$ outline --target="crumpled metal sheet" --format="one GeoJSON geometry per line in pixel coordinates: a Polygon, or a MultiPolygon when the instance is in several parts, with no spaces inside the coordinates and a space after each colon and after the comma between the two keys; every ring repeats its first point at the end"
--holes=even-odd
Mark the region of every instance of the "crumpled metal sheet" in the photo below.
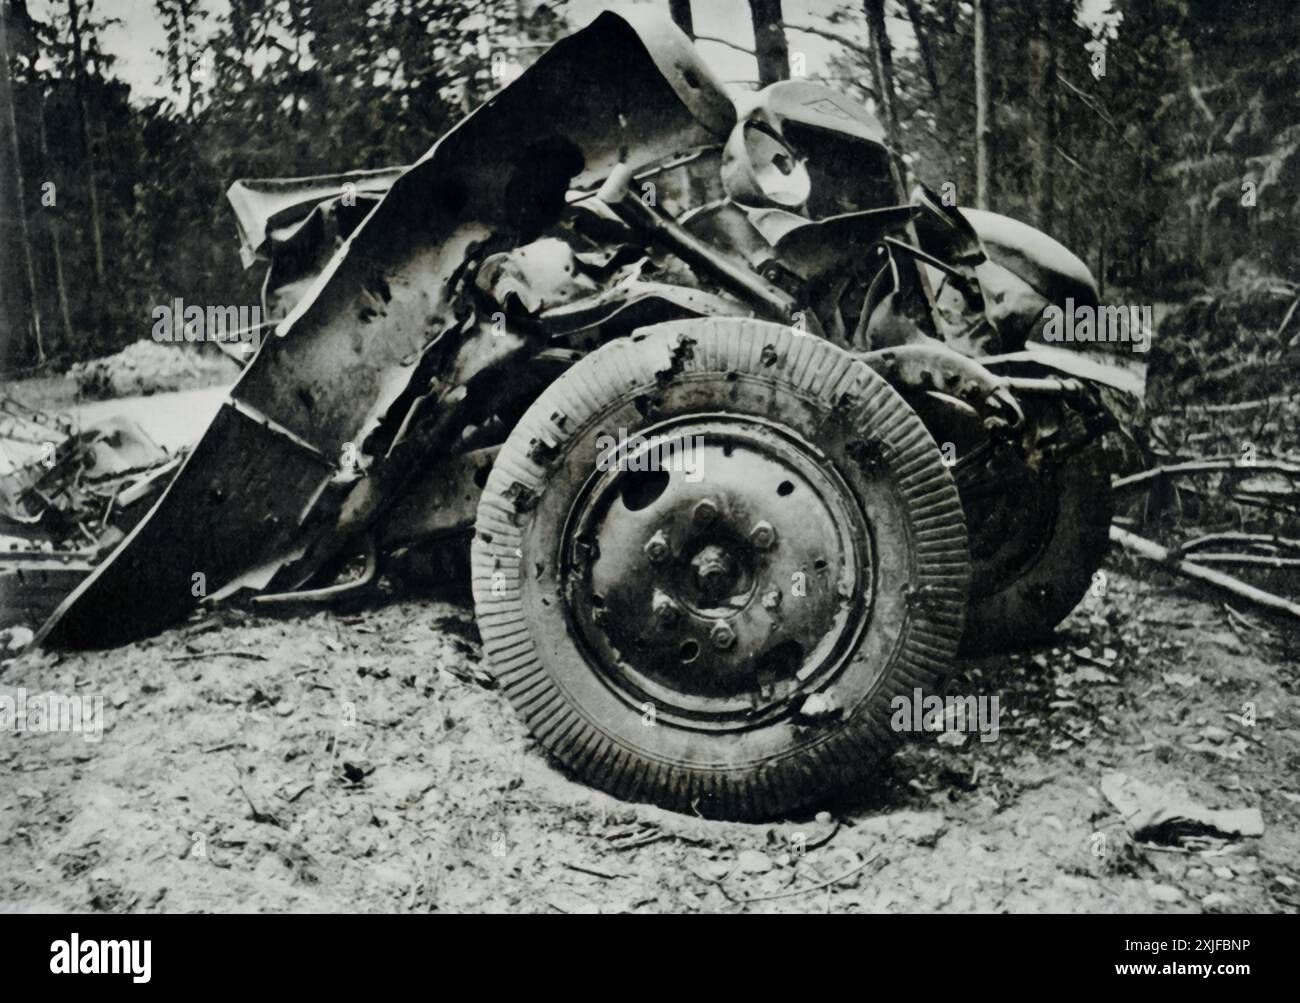
{"type": "Polygon", "coordinates": [[[1072,252],[1053,238],[1033,227],[1001,214],[964,207],[961,211],[976,232],[989,258],[1024,280],[1049,303],[1064,303],[1069,297],[1079,304],[1097,305],[1099,293],[1096,282],[1086,265],[1072,252]]]}
{"type": "Polygon", "coordinates": [[[270,262],[261,289],[266,324],[279,323],[311,290],[315,281],[338,250],[407,168],[403,167],[373,171],[361,171],[319,178],[246,180],[234,183],[226,194],[237,215],[245,267],[262,258],[270,262]]]}
{"type": "Polygon", "coordinates": [[[84,451],[82,462],[83,477],[93,480],[150,468],[165,462],[171,457],[136,422],[117,416],[111,416],[85,430],[74,438],[78,448],[84,451]]]}
{"type": "Polygon", "coordinates": [[[592,295],[600,288],[595,277],[586,273],[584,265],[567,242],[556,237],[545,237],[510,251],[497,253],[486,258],[477,272],[476,285],[495,302],[507,307],[516,304],[527,314],[532,315],[592,295]]]}
{"type": "Polygon", "coordinates": [[[353,171],[342,174],[302,178],[245,179],[234,182],[226,193],[233,210],[240,239],[240,251],[245,267],[249,267],[260,253],[264,252],[268,240],[289,244],[297,233],[309,227],[313,216],[348,192],[355,194],[357,201],[367,209],[382,197],[408,167],[401,166],[372,170],[353,171]]]}
{"type": "Polygon", "coordinates": [[[56,614],[38,634],[36,639],[64,647],[109,647],[162,628],[197,603],[254,556],[282,547],[299,534],[303,500],[328,474],[330,466],[319,454],[273,429],[251,412],[229,403],[221,407],[210,428],[152,513],[134,528],[107,563],[102,564],[60,607],[65,615],[56,614]],[[236,468],[224,461],[227,456],[238,458],[236,468]],[[237,482],[229,476],[237,468],[237,482]]]}
{"type": "Polygon", "coordinates": [[[55,541],[82,522],[95,523],[104,516],[104,507],[126,486],[124,475],[147,472],[168,463],[173,457],[132,420],[113,415],[53,444],[56,461],[48,467],[39,459],[0,477],[0,528],[23,529],[38,524],[55,541]]]}
{"type": "Polygon", "coordinates": [[[466,319],[457,289],[463,266],[491,240],[513,243],[533,239],[563,211],[568,187],[590,188],[620,162],[634,166],[724,139],[736,116],[731,102],[684,35],[668,21],[643,26],[606,11],[586,28],[557,43],[516,80],[442,138],[391,187],[249,364],[219,415],[153,512],[60,608],[38,637],[49,645],[115,644],[153,631],[182,616],[200,600],[187,582],[193,573],[204,572],[209,593],[280,553],[287,565],[274,587],[305,581],[377,517],[382,507],[455,429],[451,413],[464,401],[474,376],[500,364],[505,348],[466,319]]]}

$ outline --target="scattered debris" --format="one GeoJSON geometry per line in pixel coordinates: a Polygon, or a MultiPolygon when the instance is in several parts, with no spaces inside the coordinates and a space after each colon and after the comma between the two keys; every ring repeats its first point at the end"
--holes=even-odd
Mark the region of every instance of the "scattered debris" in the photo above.
{"type": "Polygon", "coordinates": [[[1258,808],[1226,810],[1211,810],[1119,772],[1106,774],[1101,781],[1101,792],[1124,818],[1126,826],[1137,842],[1168,846],[1184,846],[1198,839],[1225,840],[1262,836],[1264,831],[1263,818],[1258,808]]]}
{"type": "Polygon", "coordinates": [[[589,865],[578,864],[571,862],[566,862],[565,867],[571,870],[608,880],[628,877],[628,875],[608,871],[601,868],[589,865]]]}
{"type": "Polygon", "coordinates": [[[31,643],[33,636],[33,631],[25,626],[15,626],[7,628],[0,629],[0,650],[8,654],[18,654],[31,643]]]}
{"type": "MultiPolygon", "coordinates": [[[[136,524],[157,499],[182,460],[154,442],[136,423],[122,417],[111,417],[75,432],[70,423],[37,425],[30,422],[19,429],[11,422],[0,428],[0,445],[12,466],[0,475],[0,577],[0,626],[39,624],[53,609],[136,524]],[[41,442],[30,437],[42,428],[48,437],[41,442]]],[[[17,403],[6,397],[0,404],[0,414],[9,415],[17,403]]]]}
{"type": "Polygon", "coordinates": [[[741,897],[736,897],[728,894],[719,881],[718,886],[728,898],[734,901],[748,903],[771,901],[795,897],[827,889],[854,876],[864,870],[870,865],[881,858],[878,852],[845,872],[829,879],[810,886],[765,895],[741,897]]]}

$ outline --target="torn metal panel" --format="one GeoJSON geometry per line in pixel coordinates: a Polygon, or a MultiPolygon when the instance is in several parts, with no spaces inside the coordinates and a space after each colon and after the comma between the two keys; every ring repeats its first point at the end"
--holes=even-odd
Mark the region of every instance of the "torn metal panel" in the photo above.
{"type": "Polygon", "coordinates": [[[445,136],[417,165],[397,179],[388,194],[318,280],[314,291],[281,326],[282,338],[271,338],[235,393],[333,455],[389,409],[419,355],[452,321],[449,282],[474,246],[502,228],[513,231],[540,226],[560,213],[567,187],[594,183],[620,160],[648,163],[675,148],[698,148],[735,112],[682,35],[640,35],[622,18],[602,14],[590,27],[556,44],[517,80],[445,136]]]}
{"type": "Polygon", "coordinates": [[[594,296],[546,312],[538,318],[549,333],[580,337],[588,333],[599,334],[603,337],[629,332],[645,324],[661,321],[666,316],[678,315],[685,317],[723,316],[746,317],[755,315],[752,306],[732,297],[675,283],[642,281],[638,272],[633,272],[624,279],[594,296]]]}
{"type": "Polygon", "coordinates": [[[1064,303],[1068,297],[1080,304],[1097,305],[1099,294],[1098,285],[1086,265],[1072,252],[1053,238],[1035,228],[1004,215],[983,210],[963,208],[959,211],[970,223],[991,260],[1023,279],[1049,303],[1064,303]]]}
{"type": "Polygon", "coordinates": [[[816,221],[810,221],[779,210],[758,210],[750,214],[755,226],[771,243],[777,259],[804,279],[813,280],[820,278],[833,269],[841,269],[849,262],[860,263],[866,259],[868,250],[886,234],[906,224],[916,212],[912,206],[895,206],[827,217],[816,221]]]}
{"type": "Polygon", "coordinates": [[[886,379],[896,389],[905,394],[912,392],[943,395],[964,405],[980,418],[986,429],[1009,432],[1019,429],[1024,423],[1024,415],[1016,400],[999,379],[977,362],[955,352],[936,342],[928,344],[905,345],[861,354],[861,358],[886,379]]]}
{"type": "Polygon", "coordinates": [[[244,568],[281,549],[298,535],[302,500],[333,472],[318,454],[229,404],[220,409],[206,435],[194,450],[149,516],[140,523],[109,558],[63,602],[36,640],[59,647],[99,647],[120,644],[171,623],[244,568]]]}
{"type": "MultiPolygon", "coordinates": [[[[723,141],[735,118],[734,107],[685,36],[670,24],[639,25],[605,12],[586,28],[555,44],[515,81],[440,139],[420,161],[395,179],[381,201],[351,234],[244,372],[231,395],[311,446],[313,451],[225,406],[156,509],[41,630],[48,644],[112,644],[148,633],[178,618],[197,601],[187,582],[202,570],[216,587],[248,568],[311,542],[293,577],[305,580],[348,544],[352,533],[374,519],[404,481],[461,430],[455,409],[488,397],[482,384],[506,380],[512,362],[545,346],[485,342],[462,297],[465,267],[492,252],[535,239],[565,211],[569,187],[594,187],[619,163],[634,168],[723,141]],[[464,337],[480,335],[468,358],[461,351],[464,337]],[[146,604],[129,598],[137,589],[151,596],[146,604]]],[[[246,212],[250,242],[272,217],[246,212]]]]}
{"type": "Polygon", "coordinates": [[[240,253],[246,267],[250,266],[258,255],[265,252],[268,240],[287,245],[300,230],[307,229],[313,216],[351,193],[367,212],[408,168],[402,167],[355,171],[335,175],[282,179],[245,179],[234,182],[226,193],[234,212],[240,240],[240,253]]]}

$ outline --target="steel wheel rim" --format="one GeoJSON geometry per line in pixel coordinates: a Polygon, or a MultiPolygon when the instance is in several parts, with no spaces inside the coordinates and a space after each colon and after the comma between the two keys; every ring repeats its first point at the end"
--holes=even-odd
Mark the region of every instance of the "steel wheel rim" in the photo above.
{"type": "Polygon", "coordinates": [[[608,463],[590,476],[572,505],[560,542],[566,614],[589,664],[626,703],[640,711],[652,703],[657,718],[686,727],[714,731],[756,727],[797,708],[803,697],[826,684],[845,666],[868,624],[874,600],[873,547],[869,523],[844,482],[818,449],[784,426],[755,417],[713,414],[680,417],[649,426],[607,455],[608,463]],[[668,469],[641,470],[652,452],[659,461],[669,454],[668,469]],[[686,450],[693,450],[698,473],[693,481],[686,450]]]}

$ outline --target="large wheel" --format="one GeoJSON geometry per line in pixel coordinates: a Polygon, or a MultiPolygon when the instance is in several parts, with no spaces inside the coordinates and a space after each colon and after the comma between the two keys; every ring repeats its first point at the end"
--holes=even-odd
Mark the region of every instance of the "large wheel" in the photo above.
{"type": "Polygon", "coordinates": [[[961,639],[969,575],[965,529],[955,486],[925,426],[897,394],[868,367],[827,342],[767,322],[709,319],[663,324],[602,347],[558,378],[524,415],[499,454],[480,501],[472,557],[476,611],[489,665],[541,744],[580,778],[617,796],[725,818],[772,818],[865,776],[893,743],[891,699],[939,688],[961,639]]]}
{"type": "Polygon", "coordinates": [[[975,578],[962,651],[969,654],[1015,650],[1046,640],[1084,597],[1109,547],[1109,529],[1114,510],[1109,470],[1101,441],[1096,441],[1058,464],[1046,470],[1017,469],[1003,480],[1004,500],[977,517],[972,514],[978,503],[967,506],[973,528],[978,519],[981,529],[971,529],[975,578]]]}
{"type": "MultiPolygon", "coordinates": [[[[1084,597],[1107,552],[1114,505],[1105,442],[1100,437],[1060,459],[1045,459],[1035,466],[1028,463],[1016,442],[992,443],[978,418],[949,403],[918,398],[911,401],[939,442],[953,442],[957,462],[952,469],[961,497],[968,531],[972,565],[971,599],[962,650],[967,655],[1019,649],[1046,640],[1084,597]]],[[[1067,426],[1078,419],[1060,402],[1039,402],[1026,407],[1026,418],[1035,434],[1057,429],[1068,436],[1080,434],[1067,426]]]]}

